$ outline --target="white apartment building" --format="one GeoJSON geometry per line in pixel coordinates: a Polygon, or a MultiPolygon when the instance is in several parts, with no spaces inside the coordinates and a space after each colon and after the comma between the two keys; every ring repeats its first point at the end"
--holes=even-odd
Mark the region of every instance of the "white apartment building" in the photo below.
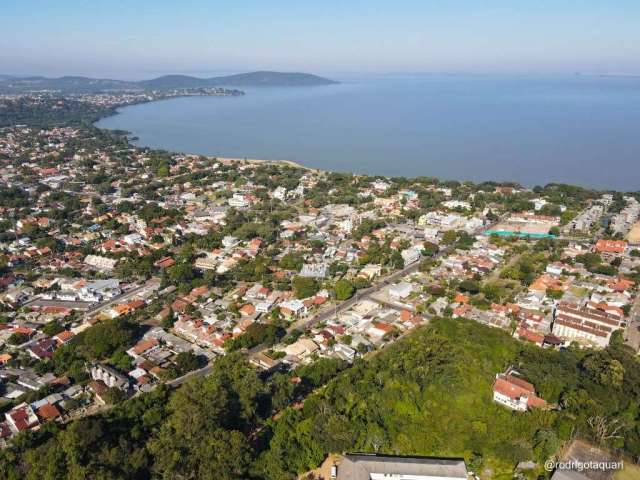
{"type": "Polygon", "coordinates": [[[612,333],[616,330],[624,328],[624,321],[616,315],[570,304],[564,302],[559,304],[556,310],[552,329],[552,333],[557,336],[572,341],[577,341],[592,344],[603,348],[608,346],[612,333]]]}

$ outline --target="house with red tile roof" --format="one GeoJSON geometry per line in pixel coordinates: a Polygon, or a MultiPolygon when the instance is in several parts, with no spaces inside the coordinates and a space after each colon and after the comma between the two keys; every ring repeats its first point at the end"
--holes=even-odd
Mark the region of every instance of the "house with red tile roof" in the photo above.
{"type": "Polygon", "coordinates": [[[115,318],[119,316],[131,313],[144,307],[147,304],[142,300],[138,299],[124,304],[118,304],[111,308],[107,313],[111,318],[115,318]]]}
{"type": "Polygon", "coordinates": [[[422,323],[424,319],[419,315],[405,309],[400,312],[399,321],[402,326],[408,329],[414,328],[422,323]]]}
{"type": "Polygon", "coordinates": [[[151,338],[147,339],[144,339],[140,341],[130,349],[126,352],[130,355],[134,357],[138,357],[150,351],[159,345],[159,341],[155,338],[151,338]]]}
{"type": "Polygon", "coordinates": [[[28,352],[33,358],[40,360],[48,359],[52,357],[53,353],[58,345],[56,341],[51,338],[41,340],[34,344],[29,347],[28,352]]]}
{"type": "Polygon", "coordinates": [[[545,339],[544,335],[533,330],[526,328],[526,326],[520,325],[516,330],[513,336],[521,340],[533,343],[538,346],[542,347],[545,339]]]}
{"type": "Polygon", "coordinates": [[[171,257],[165,256],[159,260],[154,263],[154,267],[158,268],[163,270],[172,266],[175,264],[175,260],[171,257]]]}
{"type": "Polygon", "coordinates": [[[254,305],[250,303],[247,303],[240,308],[239,311],[242,316],[251,316],[255,314],[256,313],[256,309],[254,305]]]}
{"type": "Polygon", "coordinates": [[[208,287],[203,285],[204,286],[197,287],[193,289],[192,289],[187,298],[187,299],[192,301],[193,302],[197,300],[201,297],[203,297],[209,294],[210,290],[208,287]]]}
{"type": "Polygon", "coordinates": [[[599,239],[596,244],[595,247],[596,252],[601,253],[615,254],[619,254],[624,253],[627,246],[626,241],[621,240],[617,240],[599,239]]]}
{"type": "Polygon", "coordinates": [[[61,417],[61,413],[56,406],[52,404],[46,403],[39,408],[36,413],[37,413],[38,418],[42,421],[54,420],[61,417]]]}
{"type": "Polygon", "coordinates": [[[27,403],[22,403],[5,414],[6,421],[13,433],[18,433],[25,430],[31,429],[39,424],[38,418],[31,407],[27,403]]]}
{"type": "Polygon", "coordinates": [[[452,314],[453,318],[456,318],[463,317],[472,310],[472,306],[468,304],[462,304],[454,309],[452,314]]]}
{"type": "Polygon", "coordinates": [[[621,293],[626,291],[634,287],[636,283],[631,280],[623,278],[619,278],[617,279],[613,279],[608,282],[607,286],[615,292],[621,293]]]}
{"type": "Polygon", "coordinates": [[[515,371],[509,370],[504,374],[497,374],[493,386],[493,398],[496,402],[513,410],[524,412],[533,408],[543,408],[547,407],[547,402],[536,395],[534,386],[530,383],[514,375],[515,371]]]}
{"type": "Polygon", "coordinates": [[[470,299],[470,297],[466,295],[459,293],[457,293],[454,300],[455,303],[465,304],[469,303],[470,299]]]}
{"type": "Polygon", "coordinates": [[[11,436],[13,433],[9,425],[6,421],[2,421],[4,422],[0,422],[0,439],[4,440],[5,439],[11,436]]]}
{"type": "Polygon", "coordinates": [[[367,333],[372,336],[380,338],[386,336],[384,335],[389,334],[394,331],[394,327],[388,323],[377,321],[379,322],[373,322],[371,327],[367,328],[367,333]]]}
{"type": "Polygon", "coordinates": [[[60,332],[52,337],[58,344],[58,345],[62,345],[66,343],[72,339],[75,335],[73,332],[66,330],[61,332],[60,332]]]}
{"type": "Polygon", "coordinates": [[[191,303],[182,298],[177,298],[171,305],[171,310],[174,312],[181,313],[185,312],[187,308],[190,304],[191,303]]]}
{"type": "Polygon", "coordinates": [[[534,292],[538,292],[544,295],[548,289],[554,290],[565,291],[570,287],[569,282],[560,280],[559,278],[549,274],[545,273],[540,276],[530,285],[529,290],[534,292]]]}
{"type": "Polygon", "coordinates": [[[515,314],[519,311],[519,307],[517,305],[509,304],[502,305],[500,304],[492,303],[491,308],[493,312],[502,316],[506,316],[510,314],[515,314]]]}

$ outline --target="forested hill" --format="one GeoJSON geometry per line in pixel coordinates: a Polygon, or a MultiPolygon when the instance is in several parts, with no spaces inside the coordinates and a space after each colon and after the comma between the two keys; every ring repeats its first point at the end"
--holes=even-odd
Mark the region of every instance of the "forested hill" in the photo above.
{"type": "Polygon", "coordinates": [[[329,79],[311,74],[303,73],[291,73],[267,71],[253,72],[220,77],[206,78],[199,78],[181,75],[169,75],[146,81],[138,82],[139,85],[149,89],[190,88],[219,86],[240,87],[272,86],[279,87],[310,86],[328,85],[338,83],[329,79]]]}
{"type": "Polygon", "coordinates": [[[94,122],[102,117],[113,113],[114,109],[110,107],[92,104],[71,99],[55,98],[38,98],[18,97],[5,99],[0,102],[0,128],[16,125],[28,125],[34,127],[48,128],[54,126],[94,122]]]}
{"type": "MultiPolygon", "coordinates": [[[[617,341],[605,350],[550,351],[522,344],[504,332],[461,319],[440,318],[366,360],[359,360],[350,368],[340,361],[323,359],[285,374],[279,372],[266,379],[259,376],[239,352],[218,359],[209,377],[192,380],[171,393],[164,387],[121,403],[107,413],[72,422],[65,426],[49,422],[40,431],[24,433],[0,454],[0,478],[72,478],[121,478],[254,479],[287,480],[320,464],[328,452],[357,451],[412,455],[464,456],[470,468],[485,478],[512,478],[516,463],[526,460],[541,462],[555,454],[563,443],[577,436],[636,457],[640,454],[639,406],[640,402],[640,371],[635,356],[617,341]],[[548,402],[561,405],[559,410],[516,413],[492,402],[491,386],[495,374],[514,364],[548,402]],[[622,425],[622,435],[608,436],[608,427],[622,425]],[[301,397],[306,397],[303,409],[290,407],[301,397]],[[589,426],[599,417],[598,428],[589,426]]],[[[88,347],[105,340],[95,335],[59,350],[81,359],[88,347]]]]}
{"type": "Polygon", "coordinates": [[[202,78],[184,75],[168,75],[148,80],[136,81],[130,81],[107,79],[97,79],[80,76],[67,76],[56,78],[40,77],[42,76],[17,78],[17,77],[0,76],[0,93],[14,93],[53,90],[68,93],[80,93],[131,90],[163,90],[193,88],[228,87],[238,86],[247,87],[267,86],[274,87],[291,87],[329,85],[337,82],[329,79],[308,73],[288,72],[259,71],[218,77],[202,78]]]}

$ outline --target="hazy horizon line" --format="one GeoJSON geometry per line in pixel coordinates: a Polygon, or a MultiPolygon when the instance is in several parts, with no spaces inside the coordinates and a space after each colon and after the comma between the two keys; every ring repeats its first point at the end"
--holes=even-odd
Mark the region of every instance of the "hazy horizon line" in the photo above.
{"type": "Polygon", "coordinates": [[[472,70],[387,70],[383,71],[325,70],[318,71],[299,69],[248,69],[238,70],[234,69],[214,70],[178,70],[161,70],[154,72],[142,72],[138,75],[129,73],[100,74],[82,73],[72,71],[68,73],[22,73],[0,72],[0,76],[22,79],[34,77],[40,77],[53,79],[65,77],[83,77],[93,79],[103,79],[132,82],[156,78],[169,75],[181,75],[199,78],[205,78],[259,72],[300,73],[311,74],[320,76],[341,75],[349,77],[359,76],[370,77],[413,76],[431,76],[435,75],[450,76],[462,75],[469,76],[539,77],[544,76],[561,76],[610,77],[633,78],[640,77],[640,72],[622,72],[572,71],[502,71],[472,70]]]}

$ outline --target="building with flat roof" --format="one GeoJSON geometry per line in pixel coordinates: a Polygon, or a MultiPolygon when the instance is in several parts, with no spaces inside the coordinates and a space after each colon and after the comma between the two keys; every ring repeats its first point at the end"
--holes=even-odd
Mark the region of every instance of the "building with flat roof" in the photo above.
{"type": "Polygon", "coordinates": [[[400,457],[369,454],[346,454],[337,467],[337,480],[381,480],[385,479],[428,480],[442,479],[453,480],[464,480],[468,479],[468,473],[463,459],[449,459],[418,457],[400,457]]]}

